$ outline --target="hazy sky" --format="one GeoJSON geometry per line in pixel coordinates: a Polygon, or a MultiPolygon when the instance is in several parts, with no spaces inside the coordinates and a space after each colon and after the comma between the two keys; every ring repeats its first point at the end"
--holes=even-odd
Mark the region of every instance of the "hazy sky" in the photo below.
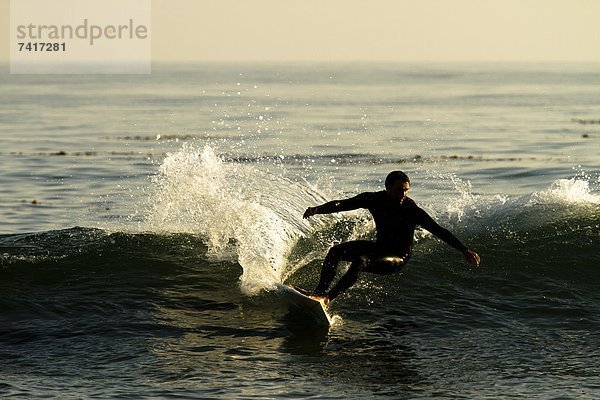
{"type": "MultiPolygon", "coordinates": [[[[152,0],[152,60],[242,61],[341,61],[346,60],[369,61],[600,61],[600,0],[304,0],[300,1],[272,0],[152,0]]],[[[8,61],[9,0],[0,0],[0,60],[8,61]]]]}

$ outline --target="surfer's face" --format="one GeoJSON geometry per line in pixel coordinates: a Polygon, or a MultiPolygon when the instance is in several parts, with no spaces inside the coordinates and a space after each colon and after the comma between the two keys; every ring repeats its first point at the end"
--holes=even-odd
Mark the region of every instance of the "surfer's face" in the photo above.
{"type": "Polygon", "coordinates": [[[396,201],[402,204],[404,200],[407,196],[410,188],[410,183],[406,182],[396,181],[390,188],[386,188],[389,197],[394,201],[396,201]]]}

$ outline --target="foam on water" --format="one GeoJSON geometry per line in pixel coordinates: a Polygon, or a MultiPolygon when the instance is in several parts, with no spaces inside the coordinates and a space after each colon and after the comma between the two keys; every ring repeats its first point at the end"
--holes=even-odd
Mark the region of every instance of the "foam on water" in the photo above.
{"type": "Polygon", "coordinates": [[[203,237],[208,247],[208,257],[239,262],[243,269],[241,280],[242,290],[251,295],[263,289],[272,287],[275,282],[281,282],[285,271],[287,256],[297,240],[309,231],[309,225],[302,218],[303,211],[310,205],[323,200],[322,196],[303,182],[294,182],[280,175],[271,174],[260,170],[254,165],[224,162],[210,145],[200,149],[190,145],[184,145],[180,150],[167,156],[160,167],[158,175],[154,179],[156,194],[152,195],[152,205],[150,215],[145,219],[146,230],[194,233],[203,237]]]}
{"type": "MultiPolygon", "coordinates": [[[[470,237],[480,238],[485,237],[493,237],[499,240],[513,236],[517,233],[525,236],[534,231],[550,229],[566,236],[564,240],[571,240],[567,237],[579,228],[584,229],[597,224],[597,211],[600,204],[600,197],[595,189],[595,178],[582,174],[566,179],[557,179],[545,189],[516,196],[476,193],[470,183],[454,176],[447,177],[453,182],[454,191],[432,204],[421,204],[441,225],[446,227],[468,242],[470,237]],[[573,222],[570,227],[568,220],[573,222]]],[[[417,240],[431,236],[427,231],[419,230],[416,236],[417,240]]]]}
{"type": "Polygon", "coordinates": [[[568,203],[584,205],[585,204],[595,205],[600,204],[600,195],[593,193],[590,187],[590,181],[584,177],[582,178],[576,177],[576,178],[556,180],[548,189],[536,193],[531,197],[531,201],[535,203],[568,203]]]}
{"type": "Polygon", "coordinates": [[[600,195],[594,193],[592,177],[580,176],[567,179],[557,179],[547,189],[514,198],[504,195],[486,196],[474,194],[470,182],[466,182],[453,175],[451,179],[454,185],[455,192],[458,196],[453,195],[446,203],[446,212],[450,219],[455,219],[459,221],[466,217],[483,217],[488,213],[496,211],[501,208],[507,207],[511,208],[518,207],[552,205],[600,205],[600,195]]]}

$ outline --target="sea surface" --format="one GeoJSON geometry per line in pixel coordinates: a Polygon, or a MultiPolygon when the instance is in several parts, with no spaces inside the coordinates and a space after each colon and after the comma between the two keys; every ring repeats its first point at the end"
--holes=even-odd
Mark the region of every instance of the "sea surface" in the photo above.
{"type": "Polygon", "coordinates": [[[497,398],[600,399],[600,64],[210,64],[154,65],[151,75],[9,75],[5,65],[0,79],[0,398],[149,398],[256,399],[298,398],[485,399],[497,398]],[[413,258],[400,274],[388,276],[363,275],[356,285],[329,305],[335,323],[328,329],[317,329],[289,311],[274,287],[278,281],[313,289],[327,248],[342,241],[375,237],[369,213],[358,211],[301,219],[306,207],[382,188],[386,174],[401,169],[411,177],[410,197],[483,258],[480,269],[467,264],[457,252],[423,230],[417,232],[413,258]]]}

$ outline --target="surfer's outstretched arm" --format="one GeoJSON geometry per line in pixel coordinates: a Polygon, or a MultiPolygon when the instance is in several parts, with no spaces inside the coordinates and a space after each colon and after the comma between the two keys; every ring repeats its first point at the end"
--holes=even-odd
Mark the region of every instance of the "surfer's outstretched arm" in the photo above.
{"type": "Polygon", "coordinates": [[[365,193],[363,193],[351,198],[342,200],[337,200],[331,201],[321,205],[314,207],[308,207],[303,216],[304,218],[308,218],[314,215],[319,214],[327,214],[340,212],[345,211],[355,210],[361,208],[366,208],[367,197],[365,193]]]}
{"type": "Polygon", "coordinates": [[[424,210],[420,209],[419,224],[427,230],[446,243],[461,252],[465,258],[465,260],[469,263],[479,266],[481,260],[479,255],[462,244],[461,242],[453,233],[437,224],[424,210]]]}

